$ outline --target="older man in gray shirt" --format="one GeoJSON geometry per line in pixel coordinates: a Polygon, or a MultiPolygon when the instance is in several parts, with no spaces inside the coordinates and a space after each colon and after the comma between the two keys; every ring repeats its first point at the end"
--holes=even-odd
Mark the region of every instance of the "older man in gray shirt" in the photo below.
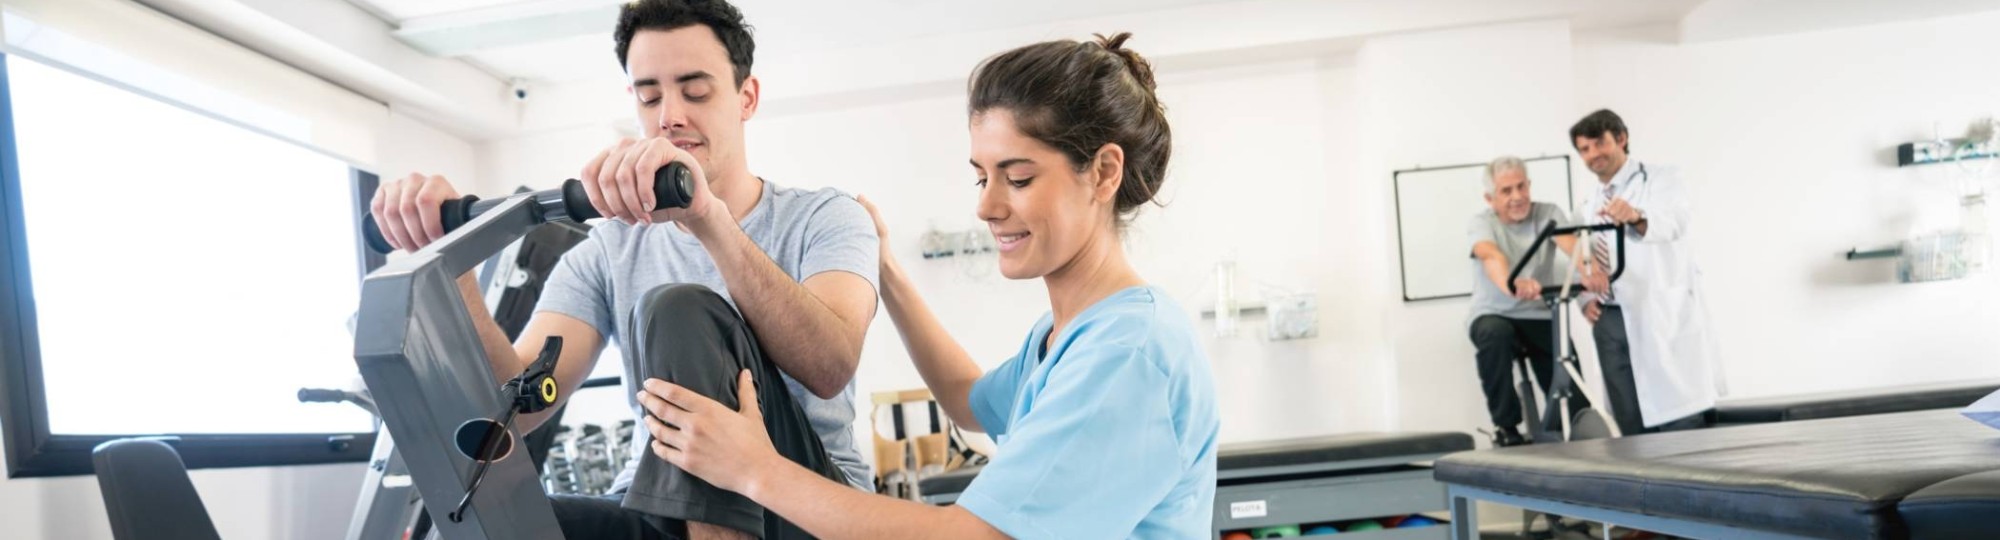
{"type": "MultiPolygon", "coordinates": [[[[1513,390],[1512,360],[1526,356],[1536,378],[1545,389],[1552,381],[1555,345],[1549,309],[1539,301],[1542,284],[1557,280],[1557,256],[1550,250],[1541,250],[1515,282],[1514,292],[1508,292],[1507,281],[1513,267],[1531,247],[1540,228],[1552,220],[1565,227],[1571,222],[1560,206],[1531,201],[1531,184],[1522,160],[1507,155],[1488,163],[1483,176],[1484,198],[1491,208],[1475,213],[1467,227],[1474,287],[1472,305],[1468,318],[1471,339],[1477,350],[1476,363],[1490,416],[1496,427],[1493,436],[1494,446],[1513,446],[1526,442],[1516,426],[1522,421],[1522,405],[1513,390]]],[[[1574,238],[1565,236],[1555,239],[1565,253],[1574,253],[1574,238]]],[[[1580,395],[1571,400],[1575,409],[1589,405],[1580,395]]]]}

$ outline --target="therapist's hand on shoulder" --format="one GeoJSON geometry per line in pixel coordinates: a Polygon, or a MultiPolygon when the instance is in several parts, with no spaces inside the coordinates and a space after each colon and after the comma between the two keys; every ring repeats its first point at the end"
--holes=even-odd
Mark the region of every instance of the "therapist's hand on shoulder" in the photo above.
{"type": "Polygon", "coordinates": [[[892,251],[886,224],[878,208],[866,196],[857,196],[856,200],[864,207],[872,219],[879,239],[880,263],[884,269],[891,267],[895,261],[892,255],[892,251]]]}
{"type": "Polygon", "coordinates": [[[735,410],[689,389],[658,379],[647,379],[638,395],[639,403],[647,413],[644,420],[653,440],[649,448],[655,455],[716,486],[733,492],[744,493],[749,487],[756,472],[765,470],[784,459],[775,449],[768,435],[757,399],[757,393],[749,371],[745,370],[739,374],[738,397],[741,410],[735,410]]]}

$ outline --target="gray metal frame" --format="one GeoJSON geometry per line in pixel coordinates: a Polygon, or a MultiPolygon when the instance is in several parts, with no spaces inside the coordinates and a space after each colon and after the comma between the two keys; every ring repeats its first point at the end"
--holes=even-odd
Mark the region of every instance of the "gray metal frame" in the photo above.
{"type": "MultiPolygon", "coordinates": [[[[1218,470],[1218,480],[1236,480],[1245,482],[1217,487],[1210,537],[1220,537],[1223,531],[1285,524],[1344,520],[1395,514],[1417,514],[1444,510],[1447,502],[1443,485],[1436,482],[1428,468],[1379,471],[1378,468],[1425,463],[1440,457],[1445,453],[1427,453],[1364,459],[1277,466],[1218,470]],[[1230,504],[1247,500],[1267,501],[1269,512],[1263,517],[1238,519],[1230,518],[1230,504]],[[1301,479],[1295,476],[1309,473],[1334,473],[1301,479]]],[[[1442,526],[1416,529],[1392,529],[1366,534],[1415,539],[1445,538],[1447,533],[1442,526]]]]}
{"type": "Polygon", "coordinates": [[[1500,492],[1481,488],[1446,484],[1451,515],[1451,539],[1456,540],[1476,540],[1480,538],[1475,501],[1486,501],[1536,511],[1669,535],[1698,539],[1761,540],[1805,540],[1813,537],[1737,527],[1678,518],[1647,515],[1632,512],[1500,492]]]}
{"type": "Polygon", "coordinates": [[[346,536],[347,540],[386,539],[399,540],[415,518],[415,506],[418,502],[407,466],[395,451],[392,437],[385,431],[378,436],[357,504],[346,536]]]}
{"type": "MultiPolygon", "coordinates": [[[[404,445],[376,448],[375,455],[401,458],[439,533],[453,539],[563,538],[548,499],[517,433],[510,433],[516,450],[491,464],[461,523],[447,518],[461,499],[475,463],[455,448],[454,434],[461,424],[499,412],[503,404],[498,377],[492,372],[456,279],[514,241],[542,219],[532,198],[514,197],[479,216],[437,242],[409,256],[391,262],[364,279],[355,341],[355,361],[380,410],[385,432],[404,445]]],[[[380,487],[388,471],[371,468],[361,504],[371,512],[408,498],[380,487]]],[[[372,514],[355,519],[359,529],[375,519],[372,514]]]]}

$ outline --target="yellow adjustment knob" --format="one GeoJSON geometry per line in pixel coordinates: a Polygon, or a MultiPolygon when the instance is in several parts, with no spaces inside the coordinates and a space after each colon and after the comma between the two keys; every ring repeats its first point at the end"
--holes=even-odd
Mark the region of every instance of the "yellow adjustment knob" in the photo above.
{"type": "Polygon", "coordinates": [[[551,376],[550,378],[543,378],[540,386],[541,396],[545,403],[552,404],[556,402],[558,395],[558,385],[551,376]]]}

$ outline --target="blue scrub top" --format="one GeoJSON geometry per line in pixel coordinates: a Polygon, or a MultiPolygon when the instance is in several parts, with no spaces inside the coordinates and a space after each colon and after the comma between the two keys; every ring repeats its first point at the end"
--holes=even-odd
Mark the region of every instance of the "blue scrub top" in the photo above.
{"type": "Polygon", "coordinates": [[[1156,287],[1132,287],[1116,293],[1085,310],[1041,353],[1042,344],[1053,327],[1053,315],[1043,315],[1016,356],[975,382],[968,401],[980,425],[997,440],[998,453],[955,502],[1009,536],[1020,538],[1204,538],[1210,536],[1216,481],[1216,456],[1219,416],[1210,366],[1187,312],[1156,287]]]}

